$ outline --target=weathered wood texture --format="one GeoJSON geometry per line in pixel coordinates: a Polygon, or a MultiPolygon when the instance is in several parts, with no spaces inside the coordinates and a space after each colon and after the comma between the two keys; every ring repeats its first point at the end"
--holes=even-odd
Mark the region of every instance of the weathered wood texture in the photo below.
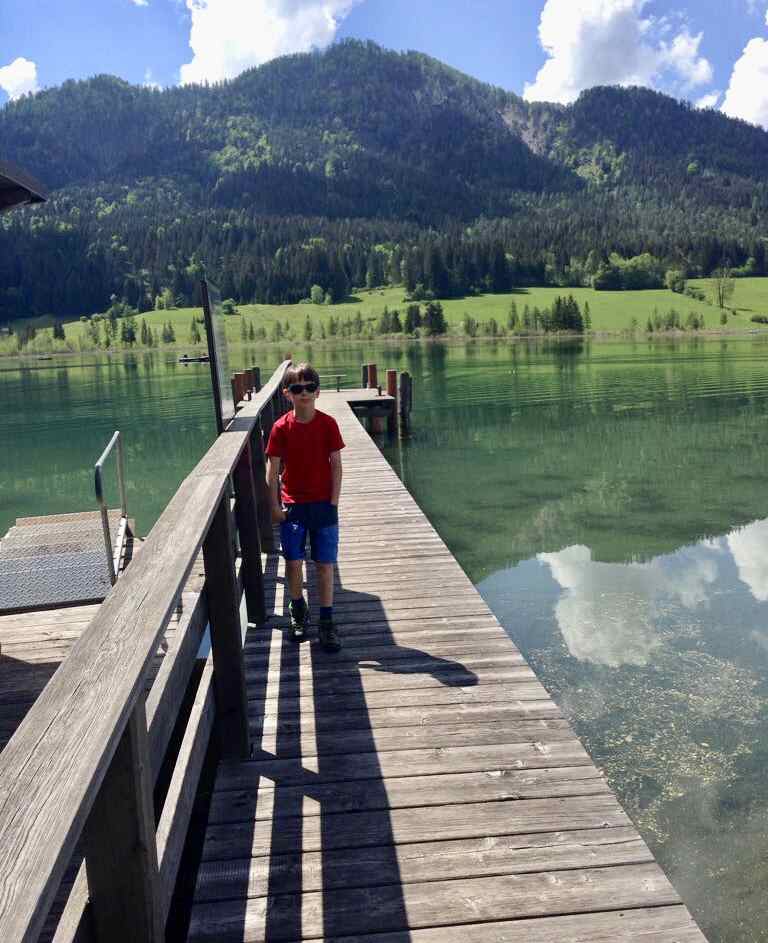
{"type": "MultiPolygon", "coordinates": [[[[129,763],[120,759],[126,729],[133,729],[136,711],[155,673],[155,654],[176,609],[178,598],[206,542],[206,562],[217,584],[209,594],[216,670],[226,676],[218,680],[226,711],[242,715],[239,734],[225,736],[242,754],[248,727],[244,689],[229,696],[234,673],[222,658],[236,632],[240,675],[242,671],[239,624],[233,632],[235,597],[240,593],[232,559],[228,488],[229,478],[249,442],[261,410],[272,401],[286,366],[280,366],[263,390],[254,395],[179,488],[142,546],[141,552],[73,643],[68,655],[33,704],[0,755],[0,939],[5,943],[36,940],[45,923],[53,900],[92,813],[101,821],[109,819],[101,789],[106,782],[109,793],[146,791],[158,762],[143,745],[141,761],[130,760],[142,773],[123,774],[113,787],[113,762],[129,763]]],[[[157,864],[154,833],[148,838],[142,825],[134,833],[136,842],[150,844],[149,856],[137,869],[133,886],[150,887],[149,895],[156,897],[161,881],[146,876],[157,864]]],[[[30,687],[40,682],[34,666],[25,666],[7,691],[11,697],[29,697],[30,687]]],[[[152,708],[158,717],[167,712],[166,697],[177,700],[182,688],[179,674],[169,669],[164,679],[165,696],[152,708]]],[[[169,726],[163,722],[149,736],[155,746],[167,741],[169,726]]],[[[103,858],[93,837],[104,829],[88,828],[88,846],[103,858]]],[[[129,827],[114,826],[129,844],[129,827]]],[[[190,792],[183,781],[175,793],[180,797],[190,792]]],[[[156,900],[146,926],[154,924],[156,900]]],[[[145,936],[154,939],[158,930],[148,930],[145,936]]]]}
{"type": "Polygon", "coordinates": [[[622,943],[703,943],[703,936],[558,709],[349,408],[361,391],[323,392],[318,406],[337,417],[346,443],[335,613],[345,646],[339,655],[325,654],[313,640],[299,647],[288,641],[283,563],[273,554],[263,556],[265,589],[274,616],[266,627],[249,631],[244,652],[253,760],[222,762],[217,774],[189,934],[190,941],[295,941],[305,939],[391,943],[622,943]]]}

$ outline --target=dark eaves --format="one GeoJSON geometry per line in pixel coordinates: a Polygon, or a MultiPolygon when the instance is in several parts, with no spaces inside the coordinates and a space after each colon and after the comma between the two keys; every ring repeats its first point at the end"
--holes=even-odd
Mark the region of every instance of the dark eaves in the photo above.
{"type": "Polygon", "coordinates": [[[7,211],[16,206],[22,204],[41,203],[47,201],[47,193],[41,184],[23,170],[10,163],[0,160],[0,213],[7,211]]]}

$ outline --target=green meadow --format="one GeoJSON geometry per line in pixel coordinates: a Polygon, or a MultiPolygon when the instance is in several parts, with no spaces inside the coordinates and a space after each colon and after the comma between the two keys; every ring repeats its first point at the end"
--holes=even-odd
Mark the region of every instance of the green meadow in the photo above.
{"type": "MultiPolygon", "coordinates": [[[[737,332],[762,328],[749,320],[753,314],[768,314],[768,278],[734,279],[734,292],[726,326],[721,324],[721,310],[711,303],[666,290],[621,291],[611,292],[582,288],[530,287],[503,294],[488,294],[441,301],[450,336],[462,336],[462,323],[466,315],[480,323],[479,337],[483,336],[482,324],[495,320],[499,328],[505,329],[512,303],[521,317],[525,306],[548,309],[558,296],[573,295],[583,311],[588,303],[593,332],[615,334],[630,331],[644,332],[649,317],[656,311],[663,315],[673,308],[677,310],[683,323],[690,312],[704,317],[705,330],[737,332]]],[[[310,304],[282,305],[238,305],[236,314],[226,318],[228,340],[234,344],[248,339],[263,342],[306,341],[306,321],[310,321],[313,342],[332,341],[329,319],[334,318],[337,324],[360,319],[363,328],[353,334],[366,340],[376,333],[376,325],[384,309],[398,310],[402,322],[407,304],[402,287],[357,291],[347,302],[331,306],[310,304]],[[250,339],[251,328],[256,336],[250,339]]],[[[157,337],[158,345],[194,350],[192,320],[202,321],[202,311],[196,307],[146,312],[136,317],[137,335],[143,319],[157,337]],[[165,324],[171,324],[175,340],[163,344],[162,331],[165,324]]],[[[87,323],[80,320],[65,323],[65,341],[53,340],[51,328],[36,319],[37,335],[27,349],[32,353],[63,352],[93,349],[87,323]]],[[[15,337],[0,338],[0,354],[17,354],[15,337]]],[[[688,283],[711,297],[709,279],[697,279],[688,283]]]]}

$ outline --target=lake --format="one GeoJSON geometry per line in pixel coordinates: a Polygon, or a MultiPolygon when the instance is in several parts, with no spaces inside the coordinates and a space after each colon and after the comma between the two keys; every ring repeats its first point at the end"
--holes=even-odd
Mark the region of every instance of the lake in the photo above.
{"type": "MultiPolygon", "coordinates": [[[[768,869],[768,495],[765,478],[768,437],[768,341],[756,337],[707,340],[374,346],[305,350],[323,373],[345,373],[347,385],[357,385],[362,360],[411,371],[416,381],[412,436],[401,443],[380,440],[387,457],[574,726],[712,943],[768,941],[764,917],[768,869]]],[[[160,351],[119,357],[0,364],[0,535],[20,516],[88,509],[93,504],[92,467],[115,427],[126,435],[129,512],[145,534],[179,483],[211,443],[214,431],[206,366],[166,363],[173,355],[160,351]]],[[[277,363],[276,351],[233,350],[233,369],[256,363],[268,374],[277,363]]]]}

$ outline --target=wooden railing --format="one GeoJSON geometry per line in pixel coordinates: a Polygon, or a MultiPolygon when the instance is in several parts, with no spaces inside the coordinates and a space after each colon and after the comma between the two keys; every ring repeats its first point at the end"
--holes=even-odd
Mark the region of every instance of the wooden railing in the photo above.
{"type": "Polygon", "coordinates": [[[203,761],[214,729],[223,757],[242,758],[250,754],[240,613],[241,596],[244,591],[249,621],[263,622],[265,611],[261,551],[272,549],[263,444],[275,419],[286,409],[280,389],[286,361],[260,391],[253,370],[241,390],[249,400],[180,487],[149,534],[134,562],[114,587],[0,756],[0,942],[37,941],[68,865],[79,849],[85,856],[55,936],[57,943],[74,940],[101,943],[161,943],[203,761]],[[209,624],[212,652],[203,670],[156,828],[153,792],[193,675],[198,649],[209,624]],[[172,644],[147,695],[149,676],[157,649],[202,547],[205,572],[205,590],[181,617],[172,644]],[[235,556],[234,526],[239,532],[240,557],[235,556]],[[231,481],[234,487],[235,526],[232,521],[231,481]]]}

